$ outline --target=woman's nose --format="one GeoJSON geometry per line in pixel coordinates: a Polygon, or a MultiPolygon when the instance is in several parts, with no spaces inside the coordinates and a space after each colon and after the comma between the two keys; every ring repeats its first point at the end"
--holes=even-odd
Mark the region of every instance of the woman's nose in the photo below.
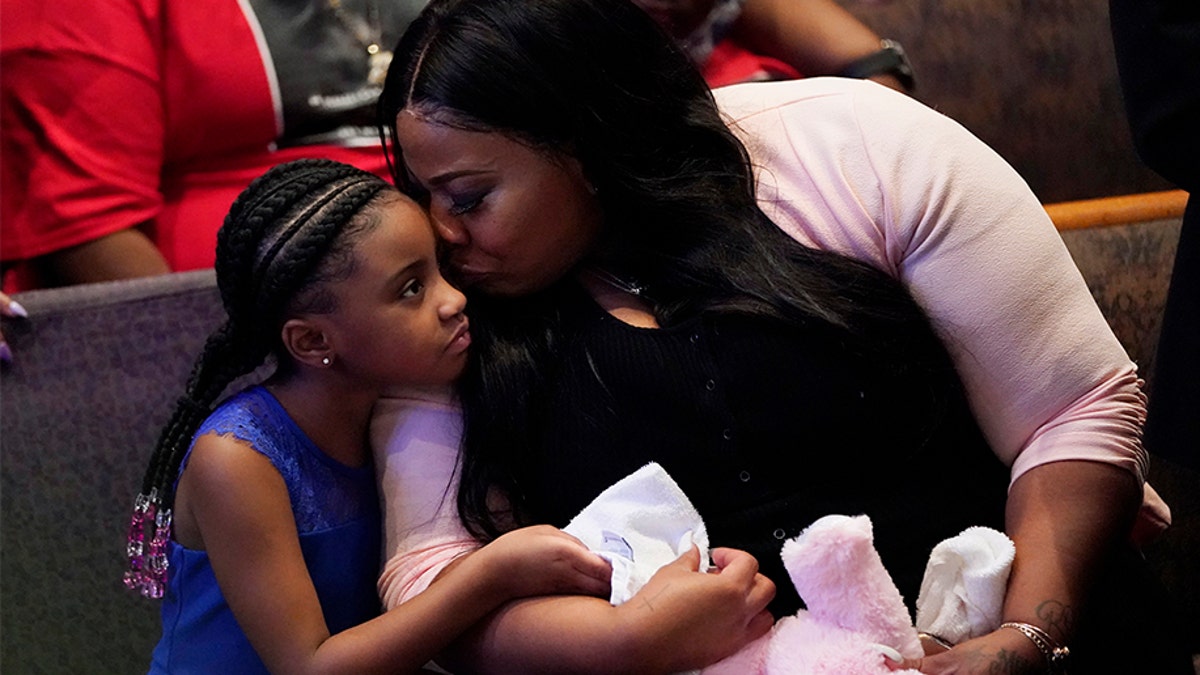
{"type": "Polygon", "coordinates": [[[461,246],[466,245],[469,241],[469,237],[464,227],[452,216],[443,213],[442,215],[433,217],[435,231],[438,237],[445,243],[456,246],[461,246]]]}

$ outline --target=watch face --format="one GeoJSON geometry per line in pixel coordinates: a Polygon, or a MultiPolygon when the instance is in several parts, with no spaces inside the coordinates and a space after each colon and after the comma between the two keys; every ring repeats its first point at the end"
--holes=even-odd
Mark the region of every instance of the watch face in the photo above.
{"type": "Polygon", "coordinates": [[[426,0],[248,0],[254,20],[261,31],[264,62],[277,84],[276,105],[281,111],[284,129],[277,142],[278,146],[302,145],[316,142],[358,144],[365,138],[378,142],[375,120],[375,107],[391,52],[404,29],[424,6],[426,0]]]}

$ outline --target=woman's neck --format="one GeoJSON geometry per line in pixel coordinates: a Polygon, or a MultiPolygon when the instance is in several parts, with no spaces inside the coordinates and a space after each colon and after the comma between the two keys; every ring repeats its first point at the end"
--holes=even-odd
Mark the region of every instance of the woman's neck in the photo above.
{"type": "Polygon", "coordinates": [[[658,328],[659,324],[653,313],[652,308],[643,295],[643,289],[637,284],[621,278],[606,271],[601,268],[589,266],[581,269],[576,276],[578,280],[588,294],[607,312],[616,319],[633,326],[644,328],[658,328]]]}
{"type": "Polygon", "coordinates": [[[332,459],[348,466],[357,467],[365,465],[369,458],[368,433],[371,411],[378,396],[374,391],[355,390],[329,382],[333,378],[311,376],[301,372],[280,380],[272,379],[263,384],[281,404],[295,423],[318,448],[332,459]]]}

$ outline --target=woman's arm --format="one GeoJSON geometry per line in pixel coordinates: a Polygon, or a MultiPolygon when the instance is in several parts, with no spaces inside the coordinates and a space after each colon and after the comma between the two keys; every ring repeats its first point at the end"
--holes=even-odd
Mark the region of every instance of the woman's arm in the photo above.
{"type": "MultiPolygon", "coordinates": [[[[901,280],[931,317],[964,382],[971,406],[993,450],[1013,468],[1006,526],[1017,547],[1017,560],[1005,606],[1005,617],[1069,633],[1067,617],[1085,603],[1090,577],[1116,542],[1127,538],[1142,492],[1146,458],[1139,439],[1145,404],[1136,370],[1096,306],[1082,278],[1037,199],[1010,166],[956,123],[909,99],[868,84],[830,81],[779,85],[775,92],[745,90],[727,102],[741,111],[739,127],[746,135],[761,175],[760,198],[772,219],[805,243],[845,253],[875,265],[901,280]]],[[[993,658],[1017,658],[1040,667],[1040,654],[1021,633],[1005,629],[955,650],[958,656],[981,644],[993,658]]]]}
{"type": "MultiPolygon", "coordinates": [[[[1087,612],[1086,601],[1100,562],[1125,541],[1121,533],[1128,531],[1142,491],[1130,473],[1101,463],[1068,461],[1042,465],[1027,472],[1013,484],[1008,500],[1006,529],[1017,548],[1003,610],[1003,621],[1026,622],[1045,629],[1060,645],[1071,645],[1077,620],[1087,612]]],[[[932,675],[1003,672],[1022,673],[1045,673],[1046,659],[1030,639],[1015,630],[1004,629],[964,642],[951,651],[904,664],[932,675]]]]}
{"type": "Polygon", "coordinates": [[[973,411],[993,451],[1012,468],[1013,481],[1038,465],[1067,460],[1108,462],[1144,479],[1146,456],[1139,440],[1145,402],[1134,365],[1106,322],[1048,216],[1026,184],[1006,162],[958,124],[915,101],[872,84],[838,78],[728,87],[714,93],[748,147],[757,170],[759,203],[776,224],[803,243],[855,257],[901,280],[925,310],[947,347],[964,384],[973,411]]]}

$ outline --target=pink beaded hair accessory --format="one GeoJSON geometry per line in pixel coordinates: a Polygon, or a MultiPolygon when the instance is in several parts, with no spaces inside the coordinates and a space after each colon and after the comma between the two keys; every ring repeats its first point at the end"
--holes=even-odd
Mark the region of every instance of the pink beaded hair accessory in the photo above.
{"type": "Polygon", "coordinates": [[[162,500],[156,488],[148,494],[138,494],[132,513],[127,541],[128,568],[124,575],[124,584],[128,589],[138,591],[142,596],[155,599],[161,599],[165,591],[167,571],[169,564],[166,553],[166,544],[171,531],[172,509],[162,509],[162,500]]]}

